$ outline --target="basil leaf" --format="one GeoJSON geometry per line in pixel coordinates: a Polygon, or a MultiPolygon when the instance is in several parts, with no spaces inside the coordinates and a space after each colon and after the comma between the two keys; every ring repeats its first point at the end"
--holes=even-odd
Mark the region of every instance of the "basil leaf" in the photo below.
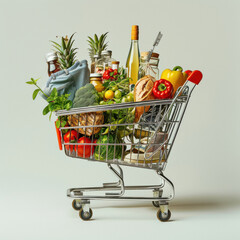
{"type": "Polygon", "coordinates": [[[52,97],[57,97],[58,95],[57,89],[55,88],[54,87],[50,95],[52,97]]]}
{"type": "Polygon", "coordinates": [[[28,81],[25,83],[30,84],[35,84],[31,81],[28,81]]]}
{"type": "Polygon", "coordinates": [[[44,115],[48,114],[49,110],[49,105],[47,105],[43,110],[43,115],[44,115]]]}
{"type": "Polygon", "coordinates": [[[35,99],[36,98],[38,93],[39,93],[40,89],[35,89],[37,90],[34,90],[32,97],[34,101],[35,99]]]}

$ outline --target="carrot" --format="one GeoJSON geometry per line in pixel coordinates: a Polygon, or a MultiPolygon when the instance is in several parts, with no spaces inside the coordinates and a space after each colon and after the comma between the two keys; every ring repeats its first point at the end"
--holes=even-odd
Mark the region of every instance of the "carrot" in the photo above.
{"type": "Polygon", "coordinates": [[[55,120],[55,127],[58,141],[59,149],[62,150],[62,144],[61,137],[61,133],[59,129],[58,127],[57,129],[56,122],[55,120]]]}

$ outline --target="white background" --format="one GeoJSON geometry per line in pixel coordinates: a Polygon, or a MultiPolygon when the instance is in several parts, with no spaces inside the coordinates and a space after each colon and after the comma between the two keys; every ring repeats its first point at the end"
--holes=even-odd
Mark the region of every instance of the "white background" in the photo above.
{"type": "MultiPolygon", "coordinates": [[[[240,19],[239,14],[240,2],[232,0],[226,1],[218,0],[146,1],[72,0],[6,1],[0,0],[0,19],[1,115],[0,210],[0,239],[74,239],[83,237],[87,239],[129,239],[133,237],[140,239],[170,238],[199,239],[239,239],[240,206],[239,175],[240,166],[239,141],[240,132],[239,127],[240,118],[239,109],[239,46],[240,38],[239,29],[240,19]],[[60,36],[77,32],[75,46],[79,48],[78,55],[79,60],[88,58],[86,36],[108,32],[109,49],[113,50],[113,57],[119,60],[124,66],[129,49],[132,24],[138,24],[140,28],[140,51],[148,51],[159,29],[165,35],[156,50],[160,55],[160,71],[179,65],[186,69],[200,69],[204,75],[202,82],[194,91],[188,108],[177,138],[165,173],[174,182],[176,189],[176,197],[170,206],[172,213],[172,222],[160,223],[156,217],[156,210],[147,202],[92,202],[94,220],[90,222],[82,222],[75,211],[71,207],[71,200],[66,197],[66,188],[73,187],[101,185],[102,181],[110,181],[114,180],[106,165],[68,158],[58,148],[53,121],[49,122],[48,118],[41,113],[46,103],[40,97],[32,102],[31,95],[34,89],[24,83],[32,77],[41,78],[40,85],[44,86],[47,79],[47,66],[43,55],[51,50],[50,40],[56,40],[56,35],[60,36]]],[[[139,184],[158,183],[158,179],[154,171],[124,168],[127,184],[139,184]]]]}

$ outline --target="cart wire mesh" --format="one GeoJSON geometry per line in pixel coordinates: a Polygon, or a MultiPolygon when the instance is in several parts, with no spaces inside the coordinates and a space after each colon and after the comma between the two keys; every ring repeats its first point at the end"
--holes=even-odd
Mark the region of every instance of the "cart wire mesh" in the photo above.
{"type": "Polygon", "coordinates": [[[73,108],[67,111],[59,111],[55,113],[61,121],[63,120],[67,122],[66,126],[60,128],[65,154],[70,157],[114,164],[131,166],[159,170],[164,170],[168,159],[177,133],[190,97],[193,88],[189,91],[189,87],[186,83],[182,88],[178,90],[174,98],[165,100],[154,100],[139,102],[133,102],[117,104],[93,106],[78,108],[73,108]],[[64,142],[64,134],[69,131],[70,139],[74,129],[77,134],[77,139],[81,139],[81,141],[77,141],[64,142]],[[138,122],[135,122],[135,110],[142,111],[142,114],[138,122]]]}

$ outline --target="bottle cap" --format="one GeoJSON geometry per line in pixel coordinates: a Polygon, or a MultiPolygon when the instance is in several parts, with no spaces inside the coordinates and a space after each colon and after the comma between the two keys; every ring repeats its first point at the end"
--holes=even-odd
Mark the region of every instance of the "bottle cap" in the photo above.
{"type": "Polygon", "coordinates": [[[138,40],[139,38],[139,29],[138,25],[133,25],[132,27],[131,36],[131,40],[138,40]]]}
{"type": "Polygon", "coordinates": [[[99,54],[95,54],[94,57],[95,58],[99,58],[100,57],[99,54]]]}
{"type": "Polygon", "coordinates": [[[55,52],[51,52],[49,54],[48,52],[45,56],[46,60],[46,62],[54,61],[52,60],[57,60],[58,58],[57,53],[55,52]]]}
{"type": "Polygon", "coordinates": [[[117,61],[112,61],[112,64],[119,64],[121,62],[117,61]]]}
{"type": "Polygon", "coordinates": [[[110,52],[107,50],[105,50],[101,52],[101,55],[110,55],[111,50],[110,52]]]}

